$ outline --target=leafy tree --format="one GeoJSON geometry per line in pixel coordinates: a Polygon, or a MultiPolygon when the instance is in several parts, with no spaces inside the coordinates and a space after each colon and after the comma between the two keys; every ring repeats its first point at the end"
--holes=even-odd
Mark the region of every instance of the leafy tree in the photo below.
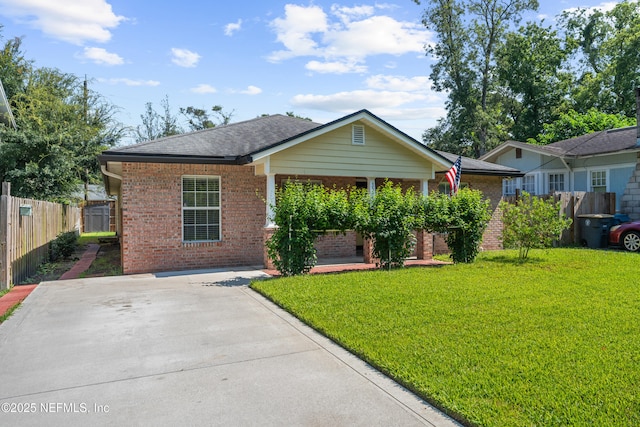
{"type": "Polygon", "coordinates": [[[563,45],[562,41],[554,29],[533,23],[529,23],[515,32],[508,33],[505,38],[505,43],[498,48],[497,71],[500,81],[514,100],[509,114],[513,120],[513,126],[509,131],[511,138],[520,141],[526,141],[542,132],[543,125],[556,120],[559,111],[568,109],[566,97],[572,81],[572,74],[563,68],[569,57],[569,51],[563,45]]]}
{"type": "Polygon", "coordinates": [[[89,90],[85,83],[73,75],[49,68],[30,68],[26,74],[23,89],[13,95],[11,102],[18,129],[1,128],[0,143],[0,180],[11,181],[15,196],[61,201],[68,200],[80,182],[88,183],[99,179],[98,153],[115,144],[122,135],[123,127],[114,121],[115,108],[98,94],[89,90]]]}
{"type": "Polygon", "coordinates": [[[208,113],[204,110],[190,106],[186,108],[180,108],[180,113],[184,115],[187,119],[188,126],[190,131],[197,131],[201,130],[215,127],[215,125],[210,119],[208,113]]]}
{"type": "Polygon", "coordinates": [[[539,248],[550,247],[554,240],[558,239],[563,231],[571,225],[572,220],[560,212],[561,203],[550,199],[545,200],[541,198],[532,196],[528,192],[523,192],[521,197],[514,204],[504,201],[500,202],[499,208],[501,209],[504,228],[502,238],[504,246],[508,248],[517,248],[519,252],[519,258],[522,260],[526,259],[531,248],[539,248]]]}
{"type": "Polygon", "coordinates": [[[454,152],[477,157],[498,144],[504,136],[505,109],[501,104],[502,97],[496,86],[496,53],[503,42],[508,26],[519,22],[522,13],[527,10],[535,10],[538,6],[537,0],[436,0],[429,3],[423,16],[425,26],[436,33],[438,41],[432,46],[427,46],[427,52],[437,59],[430,76],[436,90],[448,92],[447,117],[439,122],[438,129],[424,134],[425,142],[435,148],[442,148],[458,144],[460,148],[454,152]]]}
{"type": "Polygon", "coordinates": [[[585,113],[579,113],[572,109],[565,113],[560,114],[560,116],[555,122],[543,124],[543,129],[536,139],[530,139],[529,142],[545,145],[550,143],[567,139],[599,131],[636,125],[636,119],[627,117],[621,114],[608,114],[592,108],[585,113]]]}
{"type": "MultiPolygon", "coordinates": [[[[21,50],[21,46],[22,40],[17,37],[6,41],[0,52],[0,79],[3,85],[7,99],[10,101],[17,94],[23,91],[28,74],[32,66],[32,61],[25,59],[24,54],[21,50]]],[[[0,40],[2,26],[0,24],[0,40]]]]}
{"type": "Polygon", "coordinates": [[[308,117],[301,116],[292,112],[286,112],[286,115],[290,117],[296,118],[309,121],[312,121],[312,119],[308,117]]]}
{"type": "Polygon", "coordinates": [[[564,12],[560,21],[568,36],[569,41],[580,55],[582,67],[577,70],[579,82],[572,94],[575,109],[580,112],[585,112],[592,107],[605,113],[622,114],[632,118],[635,113],[635,102],[633,89],[640,84],[640,11],[640,2],[625,0],[615,5],[612,10],[604,12],[598,9],[595,13],[585,9],[564,12]]]}
{"type": "Polygon", "coordinates": [[[151,102],[145,103],[145,111],[140,117],[143,125],[138,125],[136,129],[136,141],[141,142],[179,134],[184,132],[179,126],[177,116],[173,114],[169,102],[169,98],[167,94],[161,101],[162,114],[155,111],[151,102]]]}
{"type": "Polygon", "coordinates": [[[234,113],[234,109],[230,112],[225,112],[222,106],[218,105],[214,105],[211,110],[214,116],[216,116],[218,123],[214,123],[209,114],[206,110],[197,108],[190,106],[186,108],[180,108],[180,113],[186,117],[190,131],[196,131],[215,127],[217,125],[224,125],[229,124],[234,113]]]}

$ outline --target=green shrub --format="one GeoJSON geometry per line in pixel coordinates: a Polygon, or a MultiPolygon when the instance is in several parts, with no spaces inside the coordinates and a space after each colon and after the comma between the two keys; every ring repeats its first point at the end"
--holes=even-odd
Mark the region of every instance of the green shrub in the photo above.
{"type": "Polygon", "coordinates": [[[50,257],[50,261],[56,261],[60,259],[64,259],[68,258],[73,254],[76,249],[78,245],[78,235],[74,232],[66,232],[58,235],[50,244],[50,248],[49,253],[50,257]]]}
{"type": "Polygon", "coordinates": [[[502,201],[499,206],[502,212],[502,220],[504,227],[502,237],[505,248],[515,248],[519,250],[519,258],[523,260],[527,258],[530,249],[549,247],[560,237],[561,233],[571,225],[572,220],[560,212],[561,203],[550,199],[545,200],[541,198],[532,196],[528,192],[523,192],[521,197],[514,204],[502,201]]]}
{"type": "Polygon", "coordinates": [[[411,188],[403,193],[401,185],[394,185],[391,181],[386,181],[383,186],[377,189],[374,197],[360,197],[355,209],[355,230],[373,242],[373,256],[379,260],[379,266],[383,268],[402,267],[406,258],[410,256],[415,243],[414,230],[422,227],[424,222],[420,213],[420,199],[411,188]]]}
{"type": "Polygon", "coordinates": [[[482,195],[481,191],[464,188],[459,190],[455,196],[450,198],[449,209],[450,220],[449,231],[446,238],[447,245],[452,252],[452,260],[456,263],[470,263],[474,261],[479,252],[484,232],[491,218],[489,207],[490,201],[482,199],[482,195]]]}
{"type": "Polygon", "coordinates": [[[316,264],[317,259],[314,244],[317,237],[329,230],[343,231],[351,227],[351,210],[346,191],[335,189],[329,190],[321,186],[295,182],[291,182],[277,190],[274,222],[278,226],[271,238],[267,242],[267,251],[279,272],[286,276],[296,275],[306,273],[316,264]]]}

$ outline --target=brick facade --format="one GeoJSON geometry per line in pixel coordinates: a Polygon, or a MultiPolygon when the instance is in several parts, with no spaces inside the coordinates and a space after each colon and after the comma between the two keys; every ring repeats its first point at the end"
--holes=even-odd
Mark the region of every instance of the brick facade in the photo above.
{"type": "Polygon", "coordinates": [[[253,167],[229,165],[207,165],[132,163],[124,162],[122,174],[122,233],[121,240],[123,260],[123,273],[128,274],[146,272],[211,268],[232,266],[263,265],[264,231],[266,216],[265,204],[263,200],[266,187],[266,177],[255,176],[253,167]],[[193,243],[182,242],[182,175],[208,175],[221,177],[221,240],[217,242],[193,243]]]}
{"type": "MultiPolygon", "coordinates": [[[[272,235],[272,229],[265,228],[266,218],[265,201],[266,177],[255,176],[253,167],[232,165],[212,165],[137,163],[124,162],[122,166],[121,223],[122,266],[125,274],[148,272],[199,269],[249,265],[273,267],[267,256],[265,242],[272,235]],[[182,178],[185,175],[219,176],[221,180],[221,240],[216,242],[191,243],[182,241],[182,178]]],[[[485,235],[482,246],[484,250],[502,248],[499,238],[502,228],[497,206],[501,198],[501,177],[474,176],[468,179],[472,188],[480,190],[490,199],[493,216],[485,235]]],[[[350,230],[346,235],[339,233],[320,237],[316,244],[319,258],[344,258],[356,256],[356,233],[350,230]]],[[[420,232],[417,236],[416,256],[422,259],[429,259],[434,254],[447,249],[442,237],[420,232]]],[[[356,185],[356,177],[297,176],[301,180],[320,180],[325,187],[345,188],[356,185]]],[[[370,242],[364,241],[364,262],[370,261],[370,242]]],[[[412,186],[419,190],[420,183],[416,181],[403,181],[403,188],[412,186]]],[[[436,180],[428,182],[430,190],[435,189],[442,178],[438,176],[436,180]]],[[[289,177],[277,175],[276,180],[277,185],[289,177]]],[[[375,180],[379,186],[384,180],[375,180]]]]}

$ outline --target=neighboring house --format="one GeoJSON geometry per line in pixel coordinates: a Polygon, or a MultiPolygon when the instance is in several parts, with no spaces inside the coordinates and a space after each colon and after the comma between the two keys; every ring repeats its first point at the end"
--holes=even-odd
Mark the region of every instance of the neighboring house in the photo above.
{"type": "Polygon", "coordinates": [[[628,215],[633,218],[640,218],[640,165],[638,161],[640,150],[640,128],[636,126],[596,132],[543,146],[513,141],[507,141],[481,157],[483,160],[518,169],[526,173],[520,178],[503,180],[502,189],[503,195],[513,195],[517,190],[526,191],[531,194],[542,195],[558,192],[611,192],[616,194],[616,211],[628,215]]]}
{"type": "Polygon", "coordinates": [[[11,110],[10,105],[5,93],[3,85],[0,79],[0,122],[15,129],[17,128],[15,120],[11,110]]]}
{"type": "MultiPolygon", "coordinates": [[[[442,174],[452,166],[451,155],[433,151],[366,110],[362,110],[324,125],[301,119],[280,115],[267,116],[200,131],[168,137],[103,152],[99,157],[108,194],[117,196],[117,230],[121,240],[122,262],[124,274],[169,270],[181,270],[249,265],[269,266],[264,243],[273,234],[272,211],[277,187],[290,179],[320,183],[328,187],[362,186],[373,192],[387,177],[407,187],[412,186],[425,194],[438,188],[442,174]]],[[[515,169],[470,160],[467,166],[463,160],[462,182],[499,196],[502,176],[519,175],[515,169]],[[473,163],[478,167],[474,178],[464,170],[473,163]]],[[[358,236],[351,230],[346,235],[322,236],[317,244],[318,257],[352,257],[357,255],[358,236]]],[[[433,252],[433,236],[420,232],[418,236],[417,258],[430,258],[433,252]]],[[[369,243],[365,241],[364,260],[370,256],[369,243]]]]}
{"type": "Polygon", "coordinates": [[[115,219],[116,209],[116,202],[114,197],[108,196],[103,185],[90,184],[85,188],[85,184],[80,184],[72,196],[72,198],[82,209],[82,232],[88,233],[91,232],[112,232],[116,231],[116,223],[115,219]]]}

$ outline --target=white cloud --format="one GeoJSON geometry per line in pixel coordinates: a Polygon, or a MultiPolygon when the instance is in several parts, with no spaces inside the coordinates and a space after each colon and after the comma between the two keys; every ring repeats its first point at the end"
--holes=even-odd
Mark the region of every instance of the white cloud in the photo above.
{"type": "Polygon", "coordinates": [[[160,85],[160,81],[150,80],[135,80],[127,78],[112,78],[108,79],[100,78],[96,80],[100,81],[99,82],[108,84],[115,85],[123,84],[127,86],[147,86],[154,87],[160,85]]]}
{"type": "Polygon", "coordinates": [[[374,8],[370,6],[342,7],[332,5],[330,17],[321,7],[312,5],[307,7],[288,4],[285,8],[285,16],[272,21],[271,25],[276,34],[277,39],[286,49],[273,52],[268,58],[272,63],[296,57],[309,56],[324,59],[325,65],[318,61],[308,63],[306,68],[328,73],[333,68],[338,73],[350,72],[344,64],[361,64],[368,56],[384,54],[399,55],[418,52],[423,54],[425,44],[431,43],[432,34],[423,25],[413,22],[403,22],[385,15],[376,15],[376,9],[382,9],[378,5],[374,8]]]}
{"type": "Polygon", "coordinates": [[[591,7],[569,8],[562,11],[572,13],[577,11],[580,9],[585,9],[587,15],[591,15],[598,10],[605,13],[614,9],[613,8],[619,3],[615,1],[611,2],[603,2],[597,5],[591,7]]]}
{"type": "Polygon", "coordinates": [[[339,18],[342,22],[347,23],[354,19],[370,16],[374,14],[375,10],[373,6],[364,5],[351,7],[341,6],[335,4],[331,6],[331,12],[339,18]]]}
{"type": "Polygon", "coordinates": [[[367,78],[366,82],[367,86],[373,89],[383,90],[404,91],[427,91],[431,86],[431,82],[428,76],[419,76],[411,77],[382,75],[375,75],[367,78]]]}
{"type": "Polygon", "coordinates": [[[201,58],[201,55],[195,52],[193,52],[187,49],[173,48],[171,50],[172,57],[171,61],[175,64],[182,67],[189,68],[195,67],[201,58]]]}
{"type": "Polygon", "coordinates": [[[2,15],[18,19],[39,30],[51,37],[75,44],[81,45],[88,41],[101,42],[107,42],[112,38],[111,30],[117,27],[126,18],[115,14],[110,4],[105,0],[68,0],[62,1],[40,0],[0,0],[0,6],[2,10],[2,15]]]}
{"type": "Polygon", "coordinates": [[[368,70],[366,66],[351,62],[343,62],[339,61],[329,62],[321,62],[314,60],[309,62],[305,66],[305,68],[311,71],[322,73],[342,74],[349,73],[364,73],[368,70]]]}
{"type": "Polygon", "coordinates": [[[104,65],[122,65],[124,62],[123,58],[117,54],[109,52],[102,48],[92,47],[85,47],[81,56],[83,58],[91,60],[97,64],[104,65]]]}
{"type": "Polygon", "coordinates": [[[258,87],[251,85],[249,85],[246,89],[240,92],[240,93],[248,95],[256,95],[262,93],[262,89],[258,87]]]}
{"type": "Polygon", "coordinates": [[[217,89],[208,84],[201,84],[189,90],[192,91],[190,92],[201,94],[209,94],[216,93],[217,89]]]}
{"type": "Polygon", "coordinates": [[[227,36],[232,36],[233,34],[241,29],[242,21],[240,18],[236,23],[230,23],[225,26],[224,33],[227,36]]]}
{"type": "Polygon", "coordinates": [[[315,33],[325,33],[328,29],[327,16],[320,6],[311,6],[307,7],[289,4],[285,5],[285,18],[277,18],[271,22],[271,26],[275,31],[277,35],[277,40],[283,44],[287,50],[274,52],[269,58],[273,61],[278,61],[296,56],[311,55],[317,55],[318,43],[311,37],[315,33]]]}
{"type": "Polygon", "coordinates": [[[416,93],[393,91],[359,90],[353,91],[346,91],[328,95],[315,95],[311,94],[299,95],[294,96],[291,101],[292,106],[339,112],[351,111],[352,112],[363,108],[390,107],[397,107],[412,102],[426,99],[426,95],[421,93],[416,93]]]}

